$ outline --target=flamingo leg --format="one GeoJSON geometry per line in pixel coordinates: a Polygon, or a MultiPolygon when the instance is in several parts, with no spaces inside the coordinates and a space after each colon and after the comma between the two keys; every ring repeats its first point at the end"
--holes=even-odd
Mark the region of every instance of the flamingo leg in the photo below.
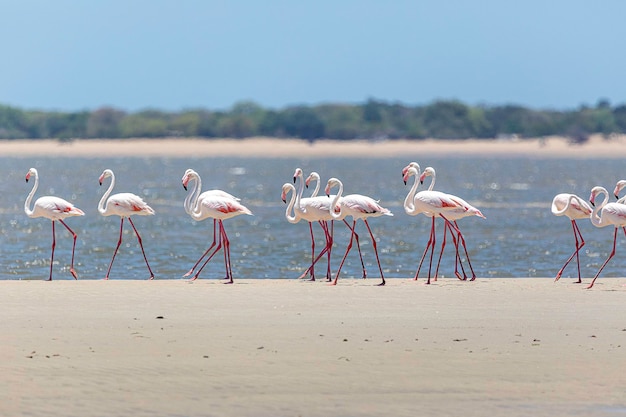
{"type": "Polygon", "coordinates": [[[363,219],[364,222],[367,228],[371,238],[376,258],[379,268],[381,275],[382,282],[377,285],[381,286],[385,286],[385,281],[384,276],[381,265],[379,260],[379,256],[377,250],[377,244],[376,240],[366,219],[363,219]]]}
{"type": "Polygon", "coordinates": [[[55,237],[55,221],[52,221],[52,243],[51,252],[50,265],[50,269],[48,281],[52,281],[52,273],[54,256],[54,252],[56,244],[55,237]]]}
{"type": "MultiPolygon", "coordinates": [[[[434,217],[430,220],[432,220],[431,227],[431,231],[429,236],[429,240],[420,260],[414,279],[415,280],[417,280],[424,260],[430,246],[434,244],[433,240],[434,228],[434,217]]],[[[430,282],[430,276],[427,283],[428,285],[430,282]]]]}
{"type": "Polygon", "coordinates": [[[427,284],[430,284],[432,267],[432,264],[434,252],[436,241],[436,234],[435,217],[433,217],[432,222],[431,233],[432,239],[430,256],[429,265],[427,284]]]}
{"type": "Polygon", "coordinates": [[[311,265],[308,270],[310,273],[311,277],[310,281],[315,281],[315,275],[314,271],[315,261],[315,240],[313,231],[312,222],[308,222],[310,231],[311,241],[311,265]]]}
{"type": "MultiPolygon", "coordinates": [[[[462,261],[461,256],[459,250],[459,243],[463,237],[458,227],[458,223],[454,220],[454,231],[452,224],[447,224],[454,242],[455,248],[455,270],[454,272],[458,279],[463,281],[467,281],[467,275],[464,267],[462,261]],[[459,264],[461,269],[462,275],[458,272],[459,264]],[[456,231],[456,236],[454,235],[456,231]]],[[[469,256],[464,246],[463,246],[466,257],[469,263],[469,256]]],[[[475,276],[473,276],[471,280],[475,280],[475,276]]],[[[471,268],[471,262],[470,264],[470,270],[471,268]]],[[[473,275],[473,269],[472,272],[473,275]]]]}
{"type": "Polygon", "coordinates": [[[327,255],[327,272],[326,279],[328,283],[332,280],[331,263],[331,255],[333,242],[334,226],[334,221],[330,220],[330,230],[328,230],[328,225],[325,221],[327,233],[327,244],[328,248],[327,255]]]}
{"type": "MultiPolygon", "coordinates": [[[[436,281],[438,277],[438,273],[440,265],[440,264],[446,243],[446,237],[449,226],[444,222],[444,226],[443,239],[437,264],[435,272],[434,279],[436,281]]],[[[452,236],[452,231],[451,234],[452,236]]]]}
{"type": "Polygon", "coordinates": [[[150,274],[149,280],[150,278],[150,280],[154,279],[154,275],[151,269],[146,256],[142,242],[142,239],[140,235],[130,217],[128,219],[136,235],[145,261],[150,274]]]}
{"type": "Polygon", "coordinates": [[[367,276],[367,272],[364,263],[360,246],[359,237],[355,230],[356,220],[354,223],[354,227],[350,227],[349,223],[344,219],[344,223],[351,229],[352,234],[353,234],[356,241],[358,251],[363,273],[362,277],[364,280],[367,276]]]}
{"type": "Polygon", "coordinates": [[[223,243],[225,255],[225,266],[227,273],[227,277],[228,281],[227,284],[232,284],[233,282],[232,271],[230,251],[230,243],[224,226],[222,220],[219,220],[220,232],[223,243]]]}
{"type": "Polygon", "coordinates": [[[195,281],[199,276],[202,271],[208,263],[213,257],[222,247],[222,240],[221,226],[220,228],[220,235],[218,240],[218,244],[216,248],[214,250],[208,257],[201,266],[190,280],[191,281],[195,281]]]}
{"type": "Polygon", "coordinates": [[[343,265],[347,256],[351,249],[353,240],[354,240],[355,236],[354,230],[356,226],[356,220],[353,221],[353,225],[351,228],[350,226],[346,221],[346,223],[351,230],[350,240],[347,247],[346,251],[343,257],[335,276],[335,280],[333,281],[332,285],[336,285],[343,265]]]}
{"type": "Polygon", "coordinates": [[[572,254],[566,261],[562,267],[558,272],[554,281],[558,281],[561,277],[566,267],[572,260],[576,256],[577,263],[578,267],[578,279],[577,284],[582,282],[581,278],[580,269],[579,253],[580,249],[584,246],[585,242],[575,220],[572,219],[571,222],[574,236],[575,240],[575,250],[572,254]],[[580,241],[578,240],[580,236],[580,241]]]}
{"type": "MultiPolygon", "coordinates": [[[[616,246],[616,242],[618,229],[619,228],[615,227],[614,236],[613,247],[611,252],[608,257],[602,265],[587,288],[588,289],[592,288],[594,284],[596,279],[597,279],[601,272],[609,261],[615,254],[616,246]]],[[[626,230],[622,227],[624,231],[626,235],[626,230]]]]}
{"type": "Polygon", "coordinates": [[[122,242],[122,235],[123,229],[124,217],[121,217],[120,226],[120,233],[117,245],[115,249],[111,260],[105,277],[104,279],[107,280],[109,279],[109,275],[115,258],[119,248],[122,242]]]}
{"type": "Polygon", "coordinates": [[[183,278],[189,276],[193,273],[196,268],[204,258],[213,248],[216,244],[216,225],[217,220],[215,218],[213,221],[213,241],[209,248],[207,249],[193,266],[187,273],[183,275],[183,278]]]}
{"type": "MultiPolygon", "coordinates": [[[[457,254],[459,257],[459,261],[461,264],[461,268],[463,272],[464,280],[466,279],[466,275],[460,259],[460,254],[458,254],[458,242],[460,242],[464,250],[465,255],[472,275],[470,281],[474,281],[476,278],[467,249],[465,240],[463,235],[458,226],[458,224],[455,220],[452,225],[450,222],[450,228],[455,230],[457,234],[457,254]]],[[[457,271],[454,272],[458,275],[457,271]]]]}
{"type": "MultiPolygon", "coordinates": [[[[330,252],[332,245],[332,238],[329,234],[327,226],[325,222],[320,221],[320,225],[324,231],[326,240],[326,244],[324,248],[317,257],[313,259],[311,264],[302,274],[299,278],[300,279],[304,278],[312,269],[314,265],[316,264],[323,255],[330,252]]],[[[327,280],[329,280],[330,274],[330,254],[328,255],[329,263],[327,269],[327,280]]],[[[315,281],[314,277],[310,281],[315,281]]]]}
{"type": "Polygon", "coordinates": [[[61,224],[72,234],[73,238],[73,246],[72,250],[71,263],[70,272],[74,278],[75,279],[77,279],[77,274],[74,268],[74,259],[76,242],[77,238],[77,234],[61,219],[60,220],[61,224]]]}
{"type": "Polygon", "coordinates": [[[232,284],[232,272],[231,261],[230,246],[230,242],[228,238],[226,233],[225,228],[221,220],[220,221],[220,237],[222,238],[224,249],[224,258],[226,273],[225,280],[229,280],[232,284]],[[223,236],[221,235],[223,231],[223,236]]]}

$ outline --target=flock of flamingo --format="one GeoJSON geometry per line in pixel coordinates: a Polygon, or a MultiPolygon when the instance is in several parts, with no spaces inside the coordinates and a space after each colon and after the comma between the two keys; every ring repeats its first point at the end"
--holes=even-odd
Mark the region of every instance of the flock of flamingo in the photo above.
{"type": "MultiPolygon", "coordinates": [[[[292,193],[284,215],[289,223],[297,223],[301,220],[308,221],[311,239],[311,263],[299,278],[310,276],[310,280],[315,281],[315,265],[325,254],[327,258],[326,281],[336,285],[346,258],[356,241],[364,279],[367,274],[356,229],[357,221],[362,219],[370,236],[381,278],[380,287],[386,283],[377,248],[377,243],[368,221],[369,217],[393,216],[390,210],[381,206],[376,199],[360,194],[343,195],[343,184],[338,178],[329,178],[322,197],[317,195],[321,186],[319,173],[313,172],[305,179],[302,169],[296,168],[292,182],[283,184],[281,198],[287,204],[287,194],[292,193]],[[331,254],[333,246],[334,221],[342,221],[350,231],[350,239],[333,281],[331,267],[331,254]],[[318,222],[323,231],[326,244],[319,254],[315,252],[314,222],[318,222]],[[316,186],[310,197],[303,197],[304,189],[314,181],[316,186]],[[352,217],[352,222],[347,222],[346,217],[352,217]],[[336,188],[336,194],[330,194],[336,188]]],[[[429,166],[422,172],[417,162],[411,162],[401,170],[405,185],[414,176],[414,181],[404,201],[405,213],[412,216],[423,214],[431,218],[429,237],[413,280],[417,280],[425,258],[430,252],[427,284],[436,279],[449,232],[455,249],[455,274],[459,279],[472,281],[476,278],[467,249],[465,239],[456,221],[469,216],[485,217],[480,211],[458,196],[433,190],[436,179],[435,169],[429,166]],[[443,220],[443,237],[434,275],[432,271],[436,240],[436,218],[443,220]],[[427,176],[432,178],[427,190],[417,191],[418,186],[424,183],[427,176]],[[463,263],[459,246],[463,249],[469,272],[469,277],[463,263]]],[[[222,221],[242,214],[251,215],[251,211],[241,203],[239,198],[220,190],[202,191],[201,177],[195,170],[187,169],[182,179],[182,185],[188,193],[184,201],[184,209],[196,222],[213,218],[213,242],[184,276],[195,280],[213,257],[222,249],[226,273],[225,283],[233,283],[229,240],[222,221]],[[188,190],[189,182],[194,182],[193,188],[188,190]]],[[[557,194],[552,201],[552,213],[558,216],[566,216],[571,220],[575,241],[575,250],[555,276],[558,281],[569,263],[576,257],[578,269],[578,283],[581,283],[579,252],[585,243],[575,220],[589,218],[595,227],[614,226],[613,249],[587,288],[591,288],[606,265],[615,254],[617,233],[620,226],[626,236],[626,196],[614,203],[609,203],[609,192],[600,186],[592,188],[589,204],[574,194],[557,194]],[[603,202],[596,206],[595,201],[599,194],[604,194],[603,202]]],[[[111,194],[115,185],[115,177],[112,170],[106,168],[99,178],[100,185],[110,176],[110,185],[99,201],[98,210],[102,216],[116,215],[120,217],[120,230],[119,237],[104,279],[108,280],[116,256],[122,241],[124,221],[127,217],[136,235],[151,279],[154,275],[147,258],[140,235],[131,218],[132,215],[154,215],[155,211],[140,197],[131,193],[111,194]]],[[[64,199],[54,196],[38,197],[31,210],[31,203],[39,183],[38,171],[32,167],[26,175],[26,183],[34,176],[34,184],[24,203],[25,212],[30,218],[45,217],[52,221],[52,245],[48,280],[52,280],[54,255],[56,243],[55,222],[59,221],[73,237],[70,272],[74,279],[78,277],[74,267],[74,258],[77,235],[64,221],[67,217],[84,216],[83,211],[64,199]]],[[[626,179],[617,183],[614,193],[617,199],[622,188],[626,187],[626,179]]]]}

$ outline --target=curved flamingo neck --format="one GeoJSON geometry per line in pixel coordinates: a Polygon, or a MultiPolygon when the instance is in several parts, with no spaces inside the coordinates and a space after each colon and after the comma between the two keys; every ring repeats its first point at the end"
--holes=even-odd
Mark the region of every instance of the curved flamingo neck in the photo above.
{"type": "Polygon", "coordinates": [[[300,222],[300,217],[296,214],[295,210],[293,210],[294,206],[296,198],[296,192],[295,187],[291,184],[287,183],[286,186],[288,186],[291,193],[290,201],[287,207],[285,212],[285,216],[288,222],[294,224],[300,222]],[[293,211],[293,215],[291,215],[292,211],[293,211]]]}
{"type": "Polygon", "coordinates": [[[108,176],[110,176],[111,180],[111,182],[107,190],[103,195],[99,202],[98,206],[98,210],[100,214],[105,215],[107,214],[108,208],[108,198],[110,195],[114,187],[115,183],[115,177],[114,173],[110,170],[107,170],[104,172],[108,172],[108,176]]]}
{"type": "Polygon", "coordinates": [[[598,213],[608,202],[609,198],[608,191],[601,187],[597,190],[596,194],[604,194],[604,199],[600,205],[594,205],[594,209],[590,218],[592,224],[597,227],[603,227],[609,225],[603,218],[598,215],[598,213]]]}
{"type": "Polygon", "coordinates": [[[337,193],[334,197],[331,203],[330,213],[332,218],[336,220],[340,220],[342,217],[342,213],[343,209],[341,204],[337,204],[342,195],[343,191],[343,185],[341,181],[339,180],[335,180],[339,188],[337,193]],[[335,210],[335,206],[339,208],[339,211],[335,210]]]}
{"type": "Polygon", "coordinates": [[[34,182],[32,190],[31,190],[26,199],[24,205],[24,210],[26,214],[30,217],[32,217],[35,211],[30,209],[31,202],[38,187],[39,180],[38,176],[38,172],[35,170],[31,170],[33,171],[30,171],[34,177],[34,182]]]}
{"type": "Polygon", "coordinates": [[[298,210],[303,211],[302,209],[301,202],[302,195],[304,191],[304,181],[302,172],[300,170],[297,177],[299,182],[296,196],[295,201],[294,211],[298,210]]]}
{"type": "Polygon", "coordinates": [[[414,200],[417,188],[419,184],[419,172],[415,167],[410,167],[408,173],[414,177],[414,182],[406,197],[404,201],[404,208],[406,213],[410,215],[414,215],[418,213],[415,207],[414,200]]]}
{"type": "Polygon", "coordinates": [[[190,190],[184,202],[184,207],[186,212],[195,219],[199,218],[200,214],[198,208],[199,200],[199,196],[201,192],[201,185],[202,187],[201,177],[193,170],[189,175],[191,180],[195,180],[194,185],[192,190],[190,190]]]}
{"type": "Polygon", "coordinates": [[[552,208],[552,213],[555,215],[562,215],[568,210],[570,206],[572,201],[575,200],[578,202],[581,207],[584,207],[584,204],[581,199],[577,196],[573,194],[571,194],[568,198],[566,204],[563,209],[559,210],[553,203],[552,208]]]}
{"type": "Polygon", "coordinates": [[[315,172],[314,172],[310,174],[310,176],[316,183],[315,189],[313,191],[311,195],[311,198],[316,197],[319,191],[320,187],[320,176],[315,172]]]}
{"type": "Polygon", "coordinates": [[[429,171],[431,172],[430,176],[431,178],[431,182],[428,188],[428,191],[432,191],[434,187],[436,180],[436,175],[434,170],[429,171]]]}

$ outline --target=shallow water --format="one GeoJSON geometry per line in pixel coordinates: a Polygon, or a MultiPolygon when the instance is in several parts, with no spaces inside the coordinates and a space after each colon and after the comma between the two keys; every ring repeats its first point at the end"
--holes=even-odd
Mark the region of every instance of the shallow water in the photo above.
{"type": "MultiPolygon", "coordinates": [[[[430,220],[423,216],[412,217],[405,214],[402,205],[410,186],[402,183],[401,168],[414,159],[424,167],[431,165],[437,169],[436,189],[458,195],[480,209],[487,219],[472,217],[458,222],[465,235],[475,273],[481,277],[552,277],[573,250],[572,230],[568,218],[552,216],[550,206],[553,195],[562,192],[575,193],[586,199],[592,186],[601,185],[612,191],[616,181],[626,177],[626,170],[620,160],[591,160],[504,158],[429,158],[411,157],[406,159],[302,158],[271,159],[223,158],[0,158],[0,189],[3,197],[0,203],[0,279],[47,279],[52,228],[48,220],[27,218],[23,210],[24,201],[32,185],[23,181],[30,166],[39,169],[40,185],[36,197],[51,194],[70,200],[87,214],[83,217],[69,218],[66,223],[77,232],[76,266],[80,279],[103,279],[118,236],[120,218],[99,216],[97,204],[107,185],[98,186],[98,177],[105,168],[112,168],[118,178],[114,192],[131,192],[141,195],[157,211],[155,216],[134,218],[156,278],[168,279],[181,277],[212,241],[212,221],[194,222],[183,210],[182,203],[187,194],[181,185],[181,178],[186,168],[193,168],[202,176],[204,189],[219,188],[237,195],[255,216],[241,216],[225,221],[231,244],[234,278],[296,278],[308,265],[310,258],[310,241],[307,223],[289,224],[284,217],[286,205],[280,200],[281,184],[291,181],[294,169],[299,166],[308,174],[312,169],[321,173],[323,184],[331,175],[343,180],[346,194],[357,193],[372,196],[394,212],[394,216],[371,219],[370,224],[377,239],[382,265],[387,278],[405,278],[413,275],[428,239],[430,220]]],[[[584,220],[580,226],[586,242],[581,258],[582,272],[585,277],[593,276],[611,249],[613,228],[598,229],[584,220]]],[[[148,274],[130,225],[126,225],[123,244],[112,270],[111,279],[145,279],[148,274]]],[[[54,271],[54,279],[69,279],[70,235],[58,226],[54,271]]],[[[369,276],[379,276],[367,231],[362,223],[357,226],[369,276]]],[[[624,276],[623,234],[619,236],[616,256],[606,268],[601,277],[624,276]]],[[[333,272],[337,267],[349,237],[343,224],[336,224],[333,272]]],[[[220,278],[225,276],[221,254],[203,271],[202,278],[220,278]]],[[[356,252],[349,254],[341,276],[360,276],[360,264],[356,252]]],[[[453,276],[453,250],[445,251],[440,275],[453,276]]],[[[565,271],[564,277],[576,275],[574,264],[565,271]]],[[[319,250],[323,243],[321,231],[316,224],[319,250]]],[[[323,261],[317,268],[318,277],[326,270],[323,261]]]]}

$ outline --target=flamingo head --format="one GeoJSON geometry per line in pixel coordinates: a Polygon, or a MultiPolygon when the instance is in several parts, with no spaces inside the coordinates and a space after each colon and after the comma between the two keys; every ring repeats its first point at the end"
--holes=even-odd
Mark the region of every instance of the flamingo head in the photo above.
{"type": "Polygon", "coordinates": [[[416,168],[418,172],[419,172],[421,168],[417,162],[410,162],[409,164],[402,169],[402,176],[404,177],[409,168],[414,167],[412,168],[416,168]]]}
{"type": "Polygon", "coordinates": [[[35,177],[37,174],[37,170],[34,168],[30,168],[26,175],[25,180],[28,184],[28,182],[30,179],[30,177],[34,175],[35,177]]]}
{"type": "Polygon", "coordinates": [[[340,180],[338,180],[338,179],[333,177],[329,179],[325,188],[325,192],[327,196],[330,196],[330,191],[333,187],[338,186],[341,184],[340,180]]]}
{"type": "Polygon", "coordinates": [[[613,193],[615,197],[615,198],[619,199],[619,194],[624,187],[626,187],[626,180],[619,180],[616,185],[613,193]]]}
{"type": "Polygon", "coordinates": [[[281,199],[285,204],[287,201],[287,193],[294,190],[295,189],[293,185],[289,183],[285,183],[282,187],[281,199]]]}
{"type": "Polygon", "coordinates": [[[297,177],[301,177],[303,176],[303,172],[301,168],[296,168],[296,169],[293,176],[293,182],[295,185],[297,177]]]}
{"type": "Polygon", "coordinates": [[[435,172],[434,168],[430,167],[427,167],[420,176],[419,181],[420,179],[420,184],[423,184],[424,181],[427,176],[435,176],[435,172]]]}
{"type": "Polygon", "coordinates": [[[320,179],[320,177],[318,173],[316,172],[311,172],[305,181],[305,186],[308,188],[311,181],[319,181],[320,179]]]}
{"type": "Polygon", "coordinates": [[[418,170],[414,167],[410,166],[403,175],[403,180],[405,184],[405,186],[410,176],[416,176],[419,174],[418,170]]]}
{"type": "Polygon", "coordinates": [[[113,173],[110,169],[105,169],[99,178],[99,183],[101,186],[105,178],[110,177],[114,174],[113,173]]]}
{"type": "Polygon", "coordinates": [[[187,186],[190,180],[197,177],[198,175],[195,171],[191,169],[187,169],[183,177],[182,178],[182,184],[184,189],[187,190],[187,186]]]}

